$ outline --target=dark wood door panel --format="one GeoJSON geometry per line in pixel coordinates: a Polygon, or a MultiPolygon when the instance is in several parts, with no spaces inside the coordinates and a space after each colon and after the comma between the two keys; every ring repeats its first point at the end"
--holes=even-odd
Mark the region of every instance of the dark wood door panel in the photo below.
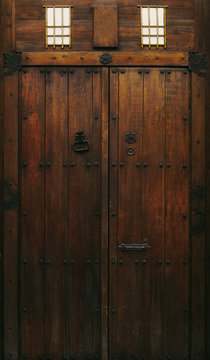
{"type": "Polygon", "coordinates": [[[119,70],[111,69],[110,76],[110,310],[110,355],[126,359],[142,357],[153,359],[163,356],[168,356],[177,359],[188,355],[189,343],[189,290],[188,286],[189,278],[188,264],[189,258],[189,231],[188,208],[189,196],[188,192],[189,182],[189,126],[185,120],[189,110],[189,74],[186,70],[164,69],[154,69],[120,68],[119,70]],[[133,245],[141,244],[148,250],[142,251],[125,251],[133,245]]]}
{"type": "Polygon", "coordinates": [[[22,226],[21,249],[21,291],[20,289],[22,356],[33,359],[44,354],[54,359],[74,357],[81,358],[100,356],[101,344],[101,213],[101,162],[102,70],[97,68],[92,71],[84,68],[71,70],[62,68],[36,69],[31,68],[23,71],[22,80],[22,146],[21,159],[23,166],[21,174],[22,182],[22,199],[21,210],[22,226]],[[83,152],[84,148],[88,143],[88,151],[83,152]]]}

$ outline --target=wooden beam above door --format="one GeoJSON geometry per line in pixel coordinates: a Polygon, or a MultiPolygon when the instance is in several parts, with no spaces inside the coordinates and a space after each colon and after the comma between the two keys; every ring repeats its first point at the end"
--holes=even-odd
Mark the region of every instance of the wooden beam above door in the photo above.
{"type": "Polygon", "coordinates": [[[22,65],[25,66],[101,66],[105,65],[116,66],[182,66],[188,66],[188,53],[185,52],[181,53],[152,52],[148,53],[140,53],[132,52],[134,53],[121,52],[123,53],[115,52],[95,52],[22,52],[22,65]]]}

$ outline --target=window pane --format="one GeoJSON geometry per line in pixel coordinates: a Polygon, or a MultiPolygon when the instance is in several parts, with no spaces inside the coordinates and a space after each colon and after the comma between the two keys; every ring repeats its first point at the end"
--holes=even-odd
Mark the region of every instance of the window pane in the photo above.
{"type": "Polygon", "coordinates": [[[150,35],[157,35],[157,28],[150,28],[150,35]]]}
{"type": "Polygon", "coordinates": [[[150,44],[153,45],[157,45],[157,37],[150,37],[150,44]]]}
{"type": "Polygon", "coordinates": [[[148,16],[148,8],[142,8],[142,25],[144,26],[148,26],[149,25],[148,16]]]}
{"type": "Polygon", "coordinates": [[[147,28],[142,28],[142,35],[149,35],[149,29],[147,28]]]}
{"type": "Polygon", "coordinates": [[[55,26],[61,26],[62,24],[62,8],[55,8],[55,26]]]}
{"type": "Polygon", "coordinates": [[[65,45],[69,45],[70,44],[70,40],[69,37],[64,37],[63,40],[63,44],[65,45]]]}
{"type": "Polygon", "coordinates": [[[156,8],[150,8],[150,25],[152,26],[156,26],[157,24],[157,15],[156,8]]]}
{"type": "Polygon", "coordinates": [[[149,45],[149,37],[145,37],[144,35],[143,40],[143,44],[145,45],[149,45]]]}
{"type": "Polygon", "coordinates": [[[159,37],[158,40],[158,44],[160,45],[164,45],[164,37],[159,37]]]}
{"type": "Polygon", "coordinates": [[[47,40],[47,44],[49,45],[53,45],[54,43],[54,38],[52,37],[48,37],[47,40]]]}
{"type": "Polygon", "coordinates": [[[54,25],[53,20],[53,8],[47,8],[47,25],[49,26],[53,26],[54,25]]]}
{"type": "Polygon", "coordinates": [[[63,26],[70,26],[70,8],[63,8],[63,26]]]}
{"type": "Polygon", "coordinates": [[[63,35],[69,35],[70,33],[70,29],[68,28],[63,28],[63,35]]]}
{"type": "Polygon", "coordinates": [[[164,8],[158,8],[158,25],[160,26],[164,26],[164,8]]]}
{"type": "Polygon", "coordinates": [[[62,35],[62,29],[60,28],[55,28],[55,35],[62,35]]]}
{"type": "Polygon", "coordinates": [[[159,36],[160,35],[164,35],[164,29],[163,28],[159,28],[158,31],[159,36]]]}
{"type": "Polygon", "coordinates": [[[62,45],[62,38],[60,37],[55,37],[55,45],[62,45]]]}
{"type": "Polygon", "coordinates": [[[47,31],[47,35],[53,35],[54,33],[54,29],[52,28],[48,28],[47,31]]]}

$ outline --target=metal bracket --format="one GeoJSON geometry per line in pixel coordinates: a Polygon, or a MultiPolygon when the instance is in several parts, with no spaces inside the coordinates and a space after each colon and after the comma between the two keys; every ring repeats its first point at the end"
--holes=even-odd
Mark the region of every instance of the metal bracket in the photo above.
{"type": "Polygon", "coordinates": [[[5,53],[4,56],[4,67],[5,71],[4,72],[4,76],[7,76],[12,74],[17,71],[21,70],[22,66],[22,54],[20,53],[13,52],[9,53],[5,53]]]}
{"type": "Polygon", "coordinates": [[[112,57],[109,53],[105,53],[100,56],[100,61],[102,64],[106,65],[112,62],[112,57]]]}
{"type": "Polygon", "coordinates": [[[189,52],[189,70],[193,71],[194,72],[201,77],[205,77],[206,75],[205,71],[201,71],[207,69],[206,64],[207,64],[206,59],[206,54],[202,52],[203,53],[195,53],[191,52],[190,54],[189,52]]]}
{"type": "Polygon", "coordinates": [[[151,246],[147,244],[123,244],[123,243],[119,245],[118,248],[124,251],[145,251],[151,248],[151,246]]]}

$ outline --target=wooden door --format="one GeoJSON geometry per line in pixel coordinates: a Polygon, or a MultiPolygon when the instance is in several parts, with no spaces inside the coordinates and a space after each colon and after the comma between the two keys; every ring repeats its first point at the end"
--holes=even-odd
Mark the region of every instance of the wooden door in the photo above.
{"type": "Polygon", "coordinates": [[[118,70],[111,68],[110,79],[110,244],[110,290],[109,294],[110,348],[111,358],[126,359],[186,359],[188,355],[189,341],[189,219],[188,213],[189,163],[189,131],[187,122],[189,109],[189,76],[186,70],[149,68],[144,70],[135,68],[122,68],[118,70]]]}
{"type": "Polygon", "coordinates": [[[38,68],[29,68],[22,73],[22,91],[21,95],[22,113],[21,160],[22,164],[21,179],[21,229],[20,262],[21,274],[20,278],[21,344],[21,356],[30,359],[47,359],[68,359],[71,353],[71,359],[99,357],[101,349],[101,229],[101,199],[102,121],[102,79],[107,69],[91,69],[80,68],[74,69],[52,68],[46,71],[38,68]]]}
{"type": "Polygon", "coordinates": [[[21,155],[20,262],[19,300],[20,310],[20,358],[31,359],[107,359],[155,359],[163,357],[178,359],[188,357],[189,339],[189,229],[188,202],[189,172],[189,131],[187,122],[189,103],[189,76],[187,71],[182,69],[134,68],[112,68],[109,75],[107,68],[26,68],[22,73],[21,106],[21,155]]]}

